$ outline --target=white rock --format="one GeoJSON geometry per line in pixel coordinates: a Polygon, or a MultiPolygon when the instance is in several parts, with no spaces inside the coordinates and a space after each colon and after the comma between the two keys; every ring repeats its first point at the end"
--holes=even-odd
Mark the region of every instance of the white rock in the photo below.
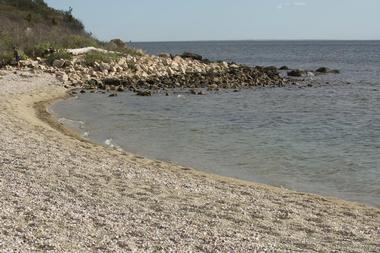
{"type": "Polygon", "coordinates": [[[118,65],[123,65],[127,62],[127,58],[123,57],[121,57],[118,62],[118,65]]]}
{"type": "Polygon", "coordinates": [[[103,62],[99,64],[99,67],[100,71],[105,72],[105,71],[109,71],[111,67],[110,66],[108,63],[105,63],[103,62]]]}
{"type": "Polygon", "coordinates": [[[167,71],[169,75],[175,75],[175,71],[171,68],[169,67],[167,71]]]}
{"type": "Polygon", "coordinates": [[[38,66],[38,61],[28,60],[24,60],[26,61],[20,61],[20,65],[22,66],[26,66],[29,67],[34,68],[38,66]]]}
{"type": "Polygon", "coordinates": [[[53,61],[52,66],[57,68],[61,68],[65,65],[66,61],[61,59],[57,59],[53,61]]]}
{"type": "Polygon", "coordinates": [[[66,83],[69,79],[68,75],[66,73],[62,72],[60,72],[56,73],[56,75],[57,80],[59,80],[61,82],[66,83]]]}

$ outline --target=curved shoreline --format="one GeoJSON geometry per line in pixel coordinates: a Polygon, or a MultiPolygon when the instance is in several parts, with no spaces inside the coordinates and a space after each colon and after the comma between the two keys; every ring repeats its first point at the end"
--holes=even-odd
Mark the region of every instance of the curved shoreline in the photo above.
{"type": "Polygon", "coordinates": [[[158,162],[165,166],[163,169],[177,170],[185,173],[189,173],[193,175],[205,177],[225,183],[235,184],[241,186],[251,186],[275,192],[286,192],[305,195],[313,198],[322,198],[326,201],[330,201],[337,204],[345,204],[361,206],[366,206],[374,208],[379,208],[376,206],[372,206],[362,202],[350,201],[332,196],[319,195],[314,193],[291,190],[286,188],[273,186],[268,184],[259,183],[254,181],[250,181],[232,177],[224,176],[214,173],[186,166],[183,166],[174,162],[163,161],[154,159],[125,151],[126,150],[120,151],[116,150],[97,143],[89,139],[84,138],[76,131],[64,126],[49,110],[55,103],[72,97],[71,90],[67,90],[65,95],[55,98],[53,98],[35,103],[34,108],[36,111],[38,119],[46,123],[58,131],[65,135],[75,139],[81,142],[86,143],[95,147],[100,147],[110,152],[129,157],[134,157],[140,160],[140,159],[151,162],[151,163],[158,162]]]}
{"type": "MultiPolygon", "coordinates": [[[[0,162],[1,166],[0,183],[2,224],[9,224],[7,234],[0,233],[0,249],[19,249],[42,250],[50,248],[57,251],[100,250],[158,250],[233,251],[237,252],[273,250],[277,252],[292,251],[341,251],[374,252],[380,248],[380,209],[332,198],[328,198],[306,193],[300,193],[278,188],[211,174],[159,161],[151,160],[109,149],[92,143],[66,129],[46,110],[47,106],[57,99],[65,96],[64,90],[58,86],[54,88],[42,83],[51,81],[46,77],[40,79],[32,78],[31,83],[41,82],[41,87],[26,89],[22,92],[11,95],[1,89],[7,85],[0,81],[0,94],[11,98],[0,100],[0,126],[5,131],[1,131],[0,162]],[[30,220],[35,225],[29,226],[30,220]],[[19,222],[20,217],[26,221],[19,222]]],[[[15,85],[22,87],[26,84],[15,77],[15,85]]]]}

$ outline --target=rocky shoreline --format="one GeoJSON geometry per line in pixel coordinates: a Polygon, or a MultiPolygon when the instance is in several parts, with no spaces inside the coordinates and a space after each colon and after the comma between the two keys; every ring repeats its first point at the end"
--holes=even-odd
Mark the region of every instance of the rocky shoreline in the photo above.
{"type": "MultiPolygon", "coordinates": [[[[53,74],[68,88],[74,88],[81,89],[83,94],[87,90],[105,92],[111,92],[111,96],[116,96],[117,92],[132,91],[141,96],[149,96],[155,93],[164,93],[168,95],[171,89],[187,89],[190,94],[205,95],[205,90],[212,91],[230,89],[237,92],[243,89],[261,87],[280,87],[292,85],[305,86],[301,79],[305,77],[326,74],[339,73],[339,71],[322,67],[314,71],[299,70],[292,70],[285,66],[279,68],[273,67],[249,66],[223,61],[213,62],[199,55],[186,52],[180,55],[161,54],[157,56],[144,54],[137,56],[125,55],[109,62],[96,61],[88,65],[80,52],[86,54],[89,50],[76,50],[72,60],[57,59],[50,63],[45,59],[41,59],[21,61],[21,68],[30,69],[32,73],[48,73],[53,74]]],[[[6,65],[5,69],[12,69],[6,65]]]]}

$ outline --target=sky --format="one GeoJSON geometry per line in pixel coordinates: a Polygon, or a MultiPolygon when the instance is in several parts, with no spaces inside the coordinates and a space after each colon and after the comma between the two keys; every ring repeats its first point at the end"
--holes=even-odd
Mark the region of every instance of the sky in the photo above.
{"type": "Polygon", "coordinates": [[[83,22],[87,30],[100,40],[108,40],[118,38],[127,41],[183,41],[206,40],[337,40],[380,40],[380,0],[297,0],[293,1],[281,0],[44,0],[52,7],[67,11],[72,6],[74,16],[83,22]]]}

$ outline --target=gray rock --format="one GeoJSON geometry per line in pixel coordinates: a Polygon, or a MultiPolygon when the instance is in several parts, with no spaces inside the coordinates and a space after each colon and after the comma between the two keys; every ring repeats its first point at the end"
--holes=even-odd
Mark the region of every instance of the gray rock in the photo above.
{"type": "Polygon", "coordinates": [[[317,73],[324,74],[332,73],[335,74],[339,74],[340,72],[339,70],[335,69],[333,70],[326,67],[320,67],[322,68],[318,68],[316,71],[317,73]]]}
{"type": "Polygon", "coordinates": [[[201,55],[193,53],[188,52],[184,52],[181,56],[182,58],[186,58],[196,60],[202,61],[203,57],[201,55]]]}
{"type": "Polygon", "coordinates": [[[52,64],[53,67],[60,68],[64,67],[65,64],[65,60],[57,59],[58,60],[54,60],[52,64]]]}
{"type": "Polygon", "coordinates": [[[287,72],[287,75],[291,77],[303,77],[307,75],[307,72],[303,70],[297,69],[298,70],[294,70],[287,72]]]}
{"type": "Polygon", "coordinates": [[[158,57],[165,58],[171,58],[171,55],[167,53],[162,53],[158,55],[160,56],[158,57]]]}
{"type": "Polygon", "coordinates": [[[317,69],[316,72],[321,73],[329,73],[330,69],[326,67],[321,67],[317,69]]]}
{"type": "Polygon", "coordinates": [[[137,96],[152,96],[152,92],[148,90],[140,91],[142,90],[137,90],[135,91],[137,96]]]}

